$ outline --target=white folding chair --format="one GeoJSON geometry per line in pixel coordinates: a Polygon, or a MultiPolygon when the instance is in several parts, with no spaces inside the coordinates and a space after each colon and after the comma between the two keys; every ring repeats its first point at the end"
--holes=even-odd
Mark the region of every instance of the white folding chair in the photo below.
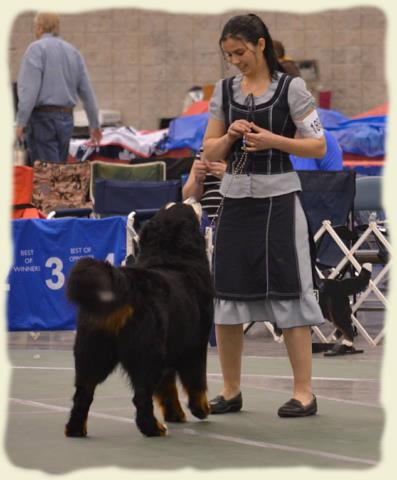
{"type": "MultiPolygon", "coordinates": [[[[381,283],[384,282],[390,269],[390,262],[391,246],[385,235],[387,220],[372,220],[365,226],[356,226],[355,231],[362,231],[351,247],[349,249],[329,221],[325,220],[320,228],[314,236],[315,241],[319,241],[326,234],[330,236],[343,254],[342,258],[327,278],[335,278],[350,264],[355,272],[360,273],[361,265],[366,262],[384,265],[370,281],[366,290],[353,300],[351,320],[357,329],[371,346],[376,346],[384,336],[384,328],[373,337],[358,319],[356,314],[360,310],[373,310],[364,307],[364,302],[368,301],[370,296],[375,297],[376,301],[382,304],[382,310],[388,307],[388,301],[381,289],[381,283]],[[367,244],[372,244],[377,248],[362,248],[367,244]],[[379,255],[379,246],[384,250],[384,255],[379,255]]],[[[356,191],[354,209],[355,214],[359,211],[379,212],[383,211],[381,201],[381,177],[357,177],[356,182],[356,191]]],[[[322,272],[317,270],[319,277],[323,277],[322,272]]]]}

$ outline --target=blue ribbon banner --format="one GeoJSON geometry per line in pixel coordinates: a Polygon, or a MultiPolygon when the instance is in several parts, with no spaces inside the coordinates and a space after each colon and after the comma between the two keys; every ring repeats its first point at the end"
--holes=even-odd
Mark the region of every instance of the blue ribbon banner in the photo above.
{"type": "Polygon", "coordinates": [[[65,284],[69,270],[80,258],[88,256],[106,260],[115,265],[120,265],[126,254],[126,217],[110,217],[103,219],[68,218],[48,220],[38,219],[15,220],[12,222],[13,248],[13,263],[8,278],[9,288],[7,304],[8,330],[13,331],[70,330],[76,327],[76,309],[67,301],[65,293],[65,284]]]}

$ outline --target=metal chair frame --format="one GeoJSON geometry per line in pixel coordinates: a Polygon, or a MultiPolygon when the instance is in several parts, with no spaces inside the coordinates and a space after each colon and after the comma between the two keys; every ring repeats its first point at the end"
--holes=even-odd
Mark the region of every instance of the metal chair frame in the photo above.
{"type": "MultiPolygon", "coordinates": [[[[327,278],[336,278],[341,272],[347,264],[351,265],[358,274],[361,270],[361,265],[357,257],[361,247],[368,239],[373,234],[389,253],[391,252],[391,245],[381,231],[380,228],[387,224],[387,221],[375,222],[370,222],[367,228],[349,250],[341,238],[338,234],[337,234],[329,221],[325,220],[322,226],[314,236],[316,242],[325,234],[329,234],[345,256],[342,259],[327,278]]],[[[388,307],[389,302],[378,286],[390,270],[391,265],[389,260],[378,274],[370,280],[369,284],[366,290],[356,298],[351,307],[352,311],[351,318],[353,323],[357,329],[363,336],[370,346],[376,346],[384,336],[385,327],[374,337],[372,337],[357,318],[357,313],[360,308],[372,292],[383,305],[385,309],[388,307]]],[[[324,278],[321,271],[317,269],[320,278],[324,278]]]]}

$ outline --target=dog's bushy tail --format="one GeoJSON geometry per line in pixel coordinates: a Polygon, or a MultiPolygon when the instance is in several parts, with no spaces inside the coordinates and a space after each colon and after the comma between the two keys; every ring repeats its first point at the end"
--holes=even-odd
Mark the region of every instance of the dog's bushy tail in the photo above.
{"type": "Polygon", "coordinates": [[[110,311],[114,310],[116,306],[122,304],[126,289],[126,280],[121,272],[106,261],[98,260],[88,257],[79,260],[70,271],[67,283],[67,296],[69,300],[81,309],[88,312],[105,314],[110,311]]]}

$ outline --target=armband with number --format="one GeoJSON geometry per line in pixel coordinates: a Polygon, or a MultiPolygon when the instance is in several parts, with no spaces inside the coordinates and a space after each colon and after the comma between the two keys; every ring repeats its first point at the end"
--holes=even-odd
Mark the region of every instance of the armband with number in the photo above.
{"type": "Polygon", "coordinates": [[[295,122],[298,130],[302,137],[307,138],[320,138],[324,135],[324,131],[320,119],[316,110],[314,110],[303,119],[295,122]]]}

